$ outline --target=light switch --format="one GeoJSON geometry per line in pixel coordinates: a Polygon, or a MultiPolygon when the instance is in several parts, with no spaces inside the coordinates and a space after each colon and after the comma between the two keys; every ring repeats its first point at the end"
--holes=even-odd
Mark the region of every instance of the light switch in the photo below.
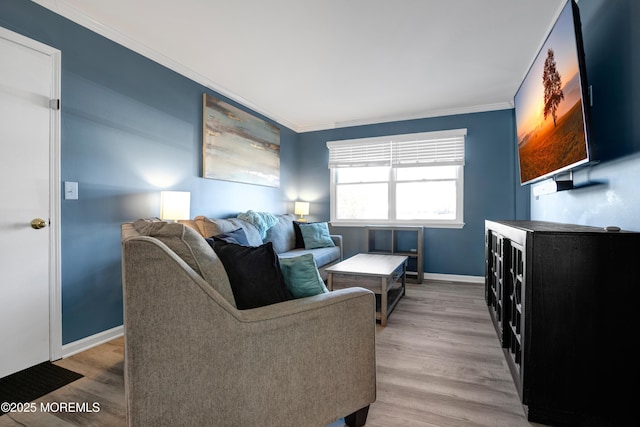
{"type": "Polygon", "coordinates": [[[66,200],[77,200],[78,198],[78,183],[76,182],[65,181],[64,185],[65,197],[66,200]]]}

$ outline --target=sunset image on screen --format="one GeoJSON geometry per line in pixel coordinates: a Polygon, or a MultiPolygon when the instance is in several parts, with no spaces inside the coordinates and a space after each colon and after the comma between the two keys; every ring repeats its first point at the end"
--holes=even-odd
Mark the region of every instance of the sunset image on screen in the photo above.
{"type": "Polygon", "coordinates": [[[516,125],[522,184],[587,159],[588,155],[587,150],[576,41],[574,33],[571,6],[569,2],[562,12],[557,22],[522,84],[515,97],[516,125]]]}

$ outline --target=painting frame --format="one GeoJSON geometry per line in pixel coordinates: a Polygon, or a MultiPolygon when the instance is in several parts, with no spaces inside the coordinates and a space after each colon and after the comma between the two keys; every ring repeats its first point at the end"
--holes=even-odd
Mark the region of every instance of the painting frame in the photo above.
{"type": "Polygon", "coordinates": [[[203,178],[280,188],[280,129],[276,126],[208,93],[203,93],[203,127],[202,142],[203,164],[202,174],[203,178]]]}

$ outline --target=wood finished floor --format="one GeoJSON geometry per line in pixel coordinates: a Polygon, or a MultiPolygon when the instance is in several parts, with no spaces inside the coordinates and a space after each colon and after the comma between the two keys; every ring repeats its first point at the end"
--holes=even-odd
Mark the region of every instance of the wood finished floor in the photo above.
{"type": "MultiPolygon", "coordinates": [[[[541,425],[527,422],[484,302],[483,285],[478,284],[443,282],[427,282],[421,285],[407,285],[407,293],[390,316],[386,329],[377,325],[376,341],[377,359],[377,401],[371,406],[366,427],[436,427],[493,426],[516,427],[541,425]]],[[[125,410],[123,376],[123,338],[117,339],[55,363],[82,374],[84,378],[44,396],[36,402],[99,402],[99,413],[36,413],[8,414],[0,417],[0,426],[45,426],[49,427],[92,426],[125,426],[125,410]]],[[[330,427],[341,427],[344,423],[336,422],[330,427]]]]}

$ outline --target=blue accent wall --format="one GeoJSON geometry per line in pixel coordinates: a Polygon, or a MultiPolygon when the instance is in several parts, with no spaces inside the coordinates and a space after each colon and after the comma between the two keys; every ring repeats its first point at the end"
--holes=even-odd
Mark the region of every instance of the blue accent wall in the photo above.
{"type": "Polygon", "coordinates": [[[640,231],[640,139],[640,24],[640,3],[634,0],[582,0],[578,3],[581,15],[588,80],[593,89],[592,128],[592,141],[597,156],[601,163],[575,173],[574,182],[579,188],[536,198],[532,196],[530,216],[534,219],[597,226],[616,225],[624,229],[640,231]]]}
{"type": "MultiPolygon", "coordinates": [[[[424,271],[430,273],[484,276],[484,219],[529,219],[529,189],[520,187],[516,170],[515,129],[513,109],[489,112],[449,116],[344,128],[300,134],[300,163],[299,190],[300,197],[311,202],[310,220],[328,220],[330,215],[329,172],[327,167],[328,157],[327,141],[463,128],[467,128],[464,177],[464,227],[460,229],[426,228],[424,235],[424,271]]],[[[333,232],[344,235],[346,257],[366,250],[367,246],[364,228],[359,227],[334,227],[333,232]]],[[[414,197],[429,197],[417,193],[414,197]]]]}
{"type": "MultiPolygon", "coordinates": [[[[464,229],[425,229],[425,272],[479,276],[484,274],[483,232],[485,219],[537,219],[602,226],[611,224],[640,231],[640,194],[636,189],[640,179],[640,31],[640,4],[631,0],[580,0],[588,76],[594,92],[593,139],[602,163],[576,173],[576,183],[592,184],[583,188],[536,198],[530,196],[530,186],[520,187],[516,167],[514,111],[506,110],[358,126],[298,134],[281,125],[281,189],[203,179],[201,162],[202,92],[214,92],[27,0],[1,0],[0,5],[0,25],[62,50],[62,181],[79,181],[79,201],[62,201],[62,271],[63,343],[69,343],[122,324],[122,300],[120,250],[120,223],[141,217],[158,216],[160,189],[192,191],[192,216],[201,214],[213,217],[232,216],[249,209],[278,213],[292,210],[292,200],[301,199],[311,201],[310,220],[329,220],[329,177],[326,141],[459,128],[468,128],[466,145],[464,229]]],[[[366,250],[364,229],[343,226],[332,231],[344,234],[346,256],[366,250]]]]}
{"type": "Polygon", "coordinates": [[[249,209],[279,213],[290,211],[297,192],[296,180],[298,155],[297,133],[277,124],[281,130],[281,188],[276,188],[202,179],[202,93],[206,92],[219,96],[204,87],[29,1],[23,0],[1,0],[0,5],[0,26],[62,50],[61,180],[79,182],[79,200],[62,200],[61,212],[62,248],[62,313],[63,343],[69,343],[123,324],[122,305],[120,223],[134,219],[159,215],[159,195],[161,189],[191,191],[191,216],[201,214],[213,217],[234,216],[249,209]]]}

